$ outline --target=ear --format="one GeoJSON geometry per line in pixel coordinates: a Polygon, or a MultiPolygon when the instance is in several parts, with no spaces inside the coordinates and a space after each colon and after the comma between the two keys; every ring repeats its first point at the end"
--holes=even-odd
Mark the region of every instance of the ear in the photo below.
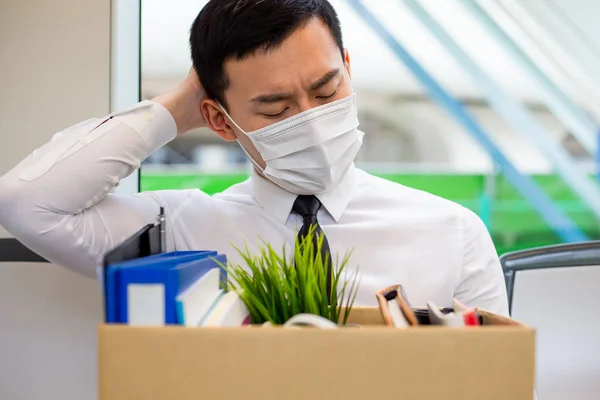
{"type": "Polygon", "coordinates": [[[349,51],[346,47],[344,50],[344,63],[347,71],[350,78],[352,77],[351,70],[351,63],[349,51]]]}
{"type": "Polygon", "coordinates": [[[237,139],[235,132],[230,121],[216,101],[207,99],[201,102],[201,111],[204,118],[207,123],[209,128],[226,141],[231,142],[237,139]]]}

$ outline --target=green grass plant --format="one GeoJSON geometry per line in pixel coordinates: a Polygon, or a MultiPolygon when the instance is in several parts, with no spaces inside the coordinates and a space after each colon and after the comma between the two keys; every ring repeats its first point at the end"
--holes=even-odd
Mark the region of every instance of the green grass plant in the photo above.
{"type": "Polygon", "coordinates": [[[285,245],[280,253],[270,244],[260,239],[259,250],[253,254],[246,243],[244,250],[234,247],[244,261],[245,265],[230,263],[224,267],[228,272],[229,289],[237,292],[248,308],[252,324],[261,324],[267,322],[280,326],[295,315],[305,313],[318,315],[336,323],[346,324],[357,294],[359,285],[358,268],[352,274],[345,274],[353,251],[347,252],[340,262],[337,258],[331,269],[331,293],[327,294],[328,257],[323,261],[321,253],[324,238],[322,234],[316,236],[317,240],[313,241],[315,230],[313,226],[303,239],[296,239],[293,256],[288,258],[285,245]]]}

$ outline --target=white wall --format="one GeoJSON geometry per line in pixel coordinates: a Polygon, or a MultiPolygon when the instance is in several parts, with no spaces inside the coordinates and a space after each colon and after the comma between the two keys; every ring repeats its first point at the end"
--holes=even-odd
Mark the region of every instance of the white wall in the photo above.
{"type": "MultiPolygon", "coordinates": [[[[52,134],[78,121],[108,113],[110,102],[110,0],[70,0],[38,1],[2,0],[0,15],[0,173],[4,173],[35,148],[50,139],[52,134]]],[[[100,296],[96,282],[74,275],[52,265],[0,265],[0,400],[36,400],[41,399],[84,400],[96,398],[96,326],[101,320],[100,296]]],[[[0,228],[0,237],[7,236],[0,228]]]]}

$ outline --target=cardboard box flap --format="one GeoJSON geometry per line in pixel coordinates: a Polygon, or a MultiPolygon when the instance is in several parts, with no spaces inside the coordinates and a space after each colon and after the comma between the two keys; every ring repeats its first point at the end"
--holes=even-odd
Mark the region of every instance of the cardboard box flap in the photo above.
{"type": "MultiPolygon", "coordinates": [[[[347,324],[373,325],[384,325],[384,320],[378,307],[355,307],[351,309],[347,324]]],[[[343,318],[343,311],[342,316],[343,318]]]]}
{"type": "Polygon", "coordinates": [[[494,314],[481,309],[477,309],[478,313],[482,316],[484,325],[493,325],[497,326],[501,325],[510,326],[524,326],[524,325],[516,321],[509,318],[494,314]]]}
{"type": "MultiPolygon", "coordinates": [[[[369,326],[376,326],[384,324],[384,320],[378,307],[355,307],[351,310],[348,321],[348,324],[357,324],[369,326]]],[[[524,325],[507,317],[504,317],[478,308],[477,310],[483,318],[483,325],[504,326],[524,326],[524,325]]]]}

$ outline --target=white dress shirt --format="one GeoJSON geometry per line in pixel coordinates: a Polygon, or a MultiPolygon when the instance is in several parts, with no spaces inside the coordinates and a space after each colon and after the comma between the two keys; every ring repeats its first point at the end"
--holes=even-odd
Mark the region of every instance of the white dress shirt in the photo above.
{"type": "MultiPolygon", "coordinates": [[[[296,196],[256,174],[246,181],[212,197],[198,190],[175,190],[123,195],[111,193],[120,180],[132,173],[152,153],[176,137],[176,123],[165,107],[151,101],[144,101],[128,110],[99,119],[88,120],[61,132],[0,179],[0,224],[29,247],[56,264],[93,277],[105,253],[147,224],[154,222],[161,206],[165,206],[168,225],[168,250],[216,250],[226,254],[230,261],[243,264],[232,245],[243,248],[245,241],[253,251],[263,238],[277,248],[293,245],[296,233],[302,225],[302,219],[291,211],[296,196]]],[[[348,273],[359,268],[360,284],[356,306],[376,305],[375,291],[394,284],[403,284],[413,306],[423,306],[430,300],[440,306],[451,306],[452,298],[504,315],[508,314],[506,291],[502,272],[496,252],[486,227],[474,213],[450,201],[379,178],[353,168],[335,189],[319,197],[323,206],[317,217],[328,239],[334,260],[353,248],[348,273]]]]}

